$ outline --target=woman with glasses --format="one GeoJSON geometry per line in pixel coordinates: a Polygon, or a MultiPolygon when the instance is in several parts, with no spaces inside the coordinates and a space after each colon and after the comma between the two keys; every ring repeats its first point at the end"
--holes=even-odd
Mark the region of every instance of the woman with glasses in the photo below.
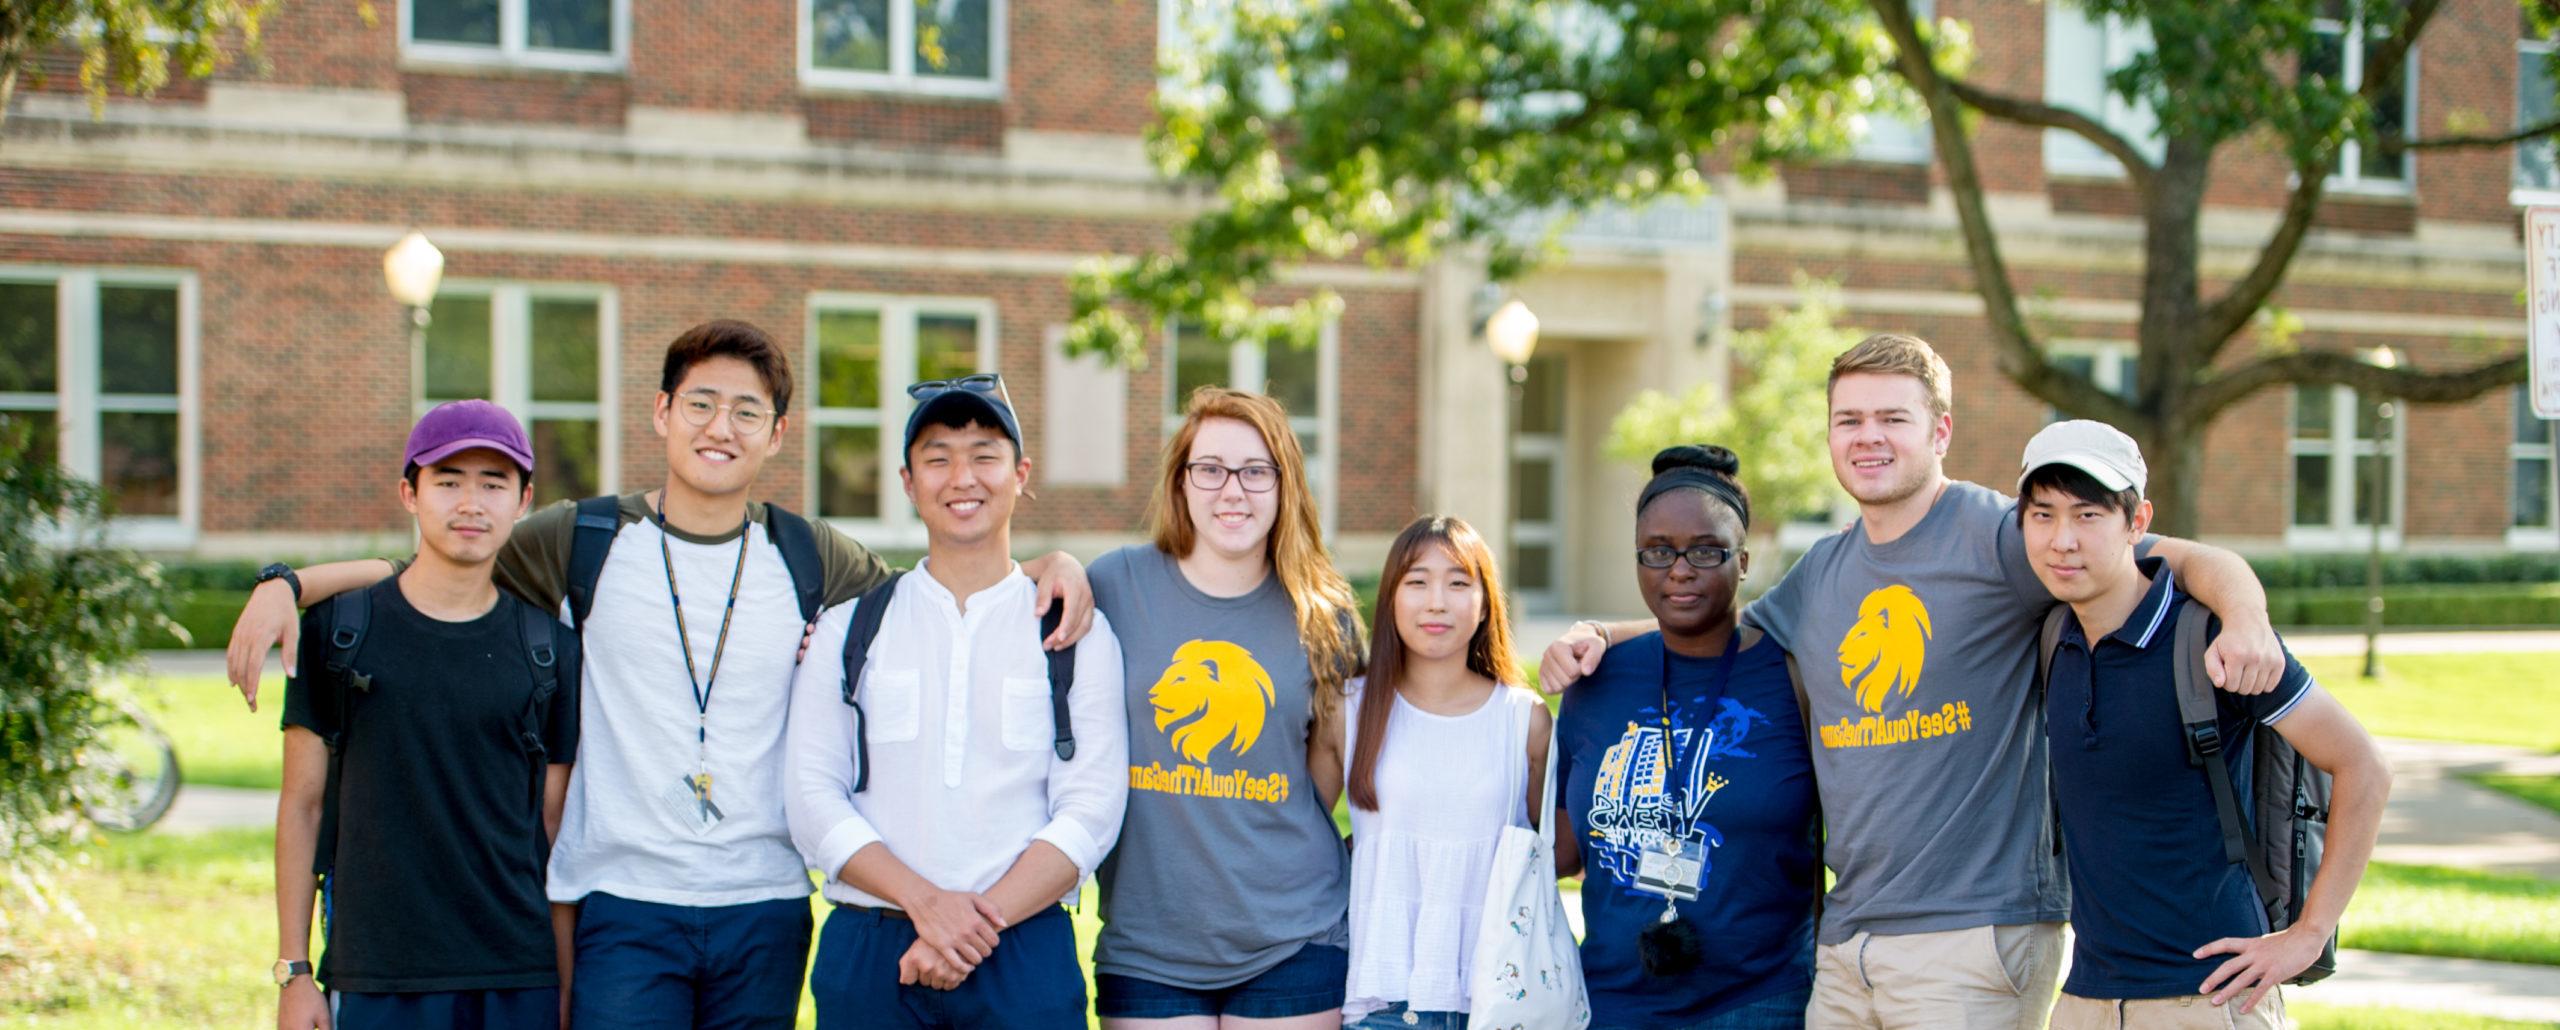
{"type": "Polygon", "coordinates": [[[1099,871],[1104,923],[1095,956],[1097,1012],[1112,1030],[1213,1030],[1249,1019],[1256,1028],[1317,1030],[1339,1026],[1346,974],[1348,870],[1343,842],[1309,776],[1309,729],[1342,705],[1344,685],[1362,660],[1354,595],[1326,553],[1300,447],[1281,405],[1262,395],[1206,387],[1191,396],[1185,419],[1168,444],[1148,517],[1154,541],[1106,554],[1091,567],[1097,604],[1121,636],[1128,694],[1130,789],[1119,845],[1099,871]]]}
{"type": "Polygon", "coordinates": [[[1743,544],[1751,513],[1734,454],[1722,447],[1680,446],[1660,451],[1636,504],[1636,572],[1643,599],[1661,629],[1611,646],[1597,671],[1567,689],[1558,718],[1559,817],[1571,820],[1557,850],[1559,874],[1584,876],[1582,959],[1594,1028],[1707,1028],[1737,1030],[1803,1026],[1811,984],[1814,920],[1820,887],[1816,799],[1806,733],[1785,652],[1737,624],[1737,593],[1750,561],[1743,544]]]}

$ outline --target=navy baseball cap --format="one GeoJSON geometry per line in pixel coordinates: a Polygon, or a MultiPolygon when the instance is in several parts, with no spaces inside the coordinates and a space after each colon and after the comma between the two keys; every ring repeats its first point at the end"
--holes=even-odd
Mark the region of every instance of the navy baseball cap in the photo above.
{"type": "Polygon", "coordinates": [[[1018,455],[1027,454],[1019,424],[1000,375],[985,373],[949,379],[918,382],[907,388],[914,401],[904,432],[902,454],[913,447],[922,429],[929,425],[971,422],[1000,429],[1016,446],[1018,455]]]}
{"type": "Polygon", "coordinates": [[[488,449],[501,453],[529,477],[535,468],[529,441],[519,421],[504,408],[486,400],[460,400],[437,405],[418,420],[407,441],[405,464],[420,467],[470,449],[488,449]]]}

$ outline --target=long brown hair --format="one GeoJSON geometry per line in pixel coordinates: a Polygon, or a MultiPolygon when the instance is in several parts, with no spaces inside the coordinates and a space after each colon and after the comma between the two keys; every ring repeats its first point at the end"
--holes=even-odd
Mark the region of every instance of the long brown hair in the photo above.
{"type": "Polygon", "coordinates": [[[1405,659],[1395,606],[1397,589],[1409,570],[1434,547],[1444,548],[1473,580],[1484,598],[1483,616],[1470,640],[1465,658],[1467,669],[1503,685],[1520,683],[1522,677],[1513,651],[1503,592],[1493,553],[1480,534],[1458,516],[1425,515],[1402,530],[1388,553],[1374,608],[1371,638],[1375,643],[1358,712],[1357,737],[1350,764],[1347,788],[1353,805],[1365,810],[1378,811],[1375,776],[1405,659]]]}
{"type": "Polygon", "coordinates": [[[1191,395],[1184,420],[1164,450],[1158,488],[1149,505],[1148,522],[1156,548],[1177,558],[1189,555],[1198,539],[1183,493],[1185,470],[1199,427],[1210,418],[1231,419],[1251,426],[1261,437],[1279,470],[1278,501],[1275,522],[1265,541],[1265,556],[1292,604],[1299,634],[1313,678],[1313,712],[1321,719],[1336,710],[1346,682],[1362,663],[1356,596],[1325,550],[1317,504],[1307,479],[1304,456],[1284,409],[1270,396],[1216,387],[1202,387],[1191,395]]]}

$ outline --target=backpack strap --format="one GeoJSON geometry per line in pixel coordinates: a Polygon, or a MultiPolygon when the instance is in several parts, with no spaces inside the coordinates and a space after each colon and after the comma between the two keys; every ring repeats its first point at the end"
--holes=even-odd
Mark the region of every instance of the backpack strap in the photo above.
{"type": "Polygon", "coordinates": [[[569,603],[572,627],[582,633],[594,602],[594,593],[606,559],[621,526],[618,497],[607,495],[578,500],[569,557],[566,596],[569,603]]]}
{"type": "Polygon", "coordinates": [[[2070,608],[2066,605],[2057,603],[2049,609],[2042,624],[2036,658],[2036,678],[2031,691],[2040,698],[2047,689],[2054,655],[2058,647],[2070,608]]]}
{"type": "MultiPolygon", "coordinates": [[[[2036,677],[2030,688],[2031,701],[2030,711],[2041,716],[2049,690],[2052,662],[2071,611],[2068,605],[2056,603],[2048,611],[2041,626],[2036,657],[2036,677]]],[[[2045,763],[2048,773],[2048,829],[2051,840],[2051,854],[2062,854],[2058,792],[2055,787],[2051,765],[2050,761],[2045,763]]]]}
{"type": "Polygon", "coordinates": [[[312,872],[325,877],[333,871],[339,812],[344,749],[352,719],[355,693],[371,693],[373,679],[352,666],[369,626],[370,602],[368,589],[357,589],[336,596],[331,602],[330,634],[326,644],[319,697],[326,699],[333,710],[335,730],[326,740],[328,752],[319,828],[315,845],[312,872]]]}
{"type": "MultiPolygon", "coordinates": [[[[1045,652],[1047,664],[1054,729],[1053,750],[1060,761],[1072,760],[1076,750],[1069,712],[1069,693],[1075,681],[1074,655],[1076,647],[1072,644],[1058,650],[1045,652]]],[[[1042,644],[1061,625],[1065,606],[1063,602],[1053,603],[1049,612],[1040,618],[1039,629],[1042,644]]]]}
{"type": "Polygon", "coordinates": [[[544,715],[559,687],[559,662],[553,639],[554,620],[531,604],[518,604],[520,632],[533,675],[533,682],[520,732],[520,743],[525,753],[538,761],[548,757],[540,731],[544,715]]]}
{"type": "Polygon", "coordinates": [[[780,551],[789,572],[804,628],[814,624],[819,616],[825,597],[823,568],[815,540],[815,528],[810,521],[775,504],[765,503],[767,536],[780,551]]]}
{"type": "Polygon", "coordinates": [[[893,571],[885,580],[857,598],[842,653],[843,676],[841,694],[844,703],[852,709],[855,717],[855,752],[856,768],[853,793],[861,793],[867,789],[869,765],[867,742],[867,720],[856,696],[869,648],[878,635],[885,612],[903,572],[893,571]]]}
{"type": "Polygon", "coordinates": [[[2173,666],[2176,692],[2190,765],[2201,766],[2211,786],[2226,862],[2247,865],[2263,903],[2273,904],[2279,895],[2262,850],[2242,822],[2242,803],[2222,755],[2228,744],[2221,736],[2218,707],[2203,657],[2209,641],[2210,610],[2190,599],[2181,609],[2173,633],[2173,666]]]}

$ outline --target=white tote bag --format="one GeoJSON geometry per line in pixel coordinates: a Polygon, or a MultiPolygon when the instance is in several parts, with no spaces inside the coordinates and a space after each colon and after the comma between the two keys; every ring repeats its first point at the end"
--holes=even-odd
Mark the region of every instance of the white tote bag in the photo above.
{"type": "Polygon", "coordinates": [[[1538,818],[1546,832],[1511,826],[1504,827],[1486,886],[1469,972],[1470,1027],[1488,1030],[1581,1030],[1590,1022],[1590,1010],[1576,942],[1563,910],[1555,871],[1551,834],[1555,832],[1557,741],[1552,729],[1538,818]]]}

